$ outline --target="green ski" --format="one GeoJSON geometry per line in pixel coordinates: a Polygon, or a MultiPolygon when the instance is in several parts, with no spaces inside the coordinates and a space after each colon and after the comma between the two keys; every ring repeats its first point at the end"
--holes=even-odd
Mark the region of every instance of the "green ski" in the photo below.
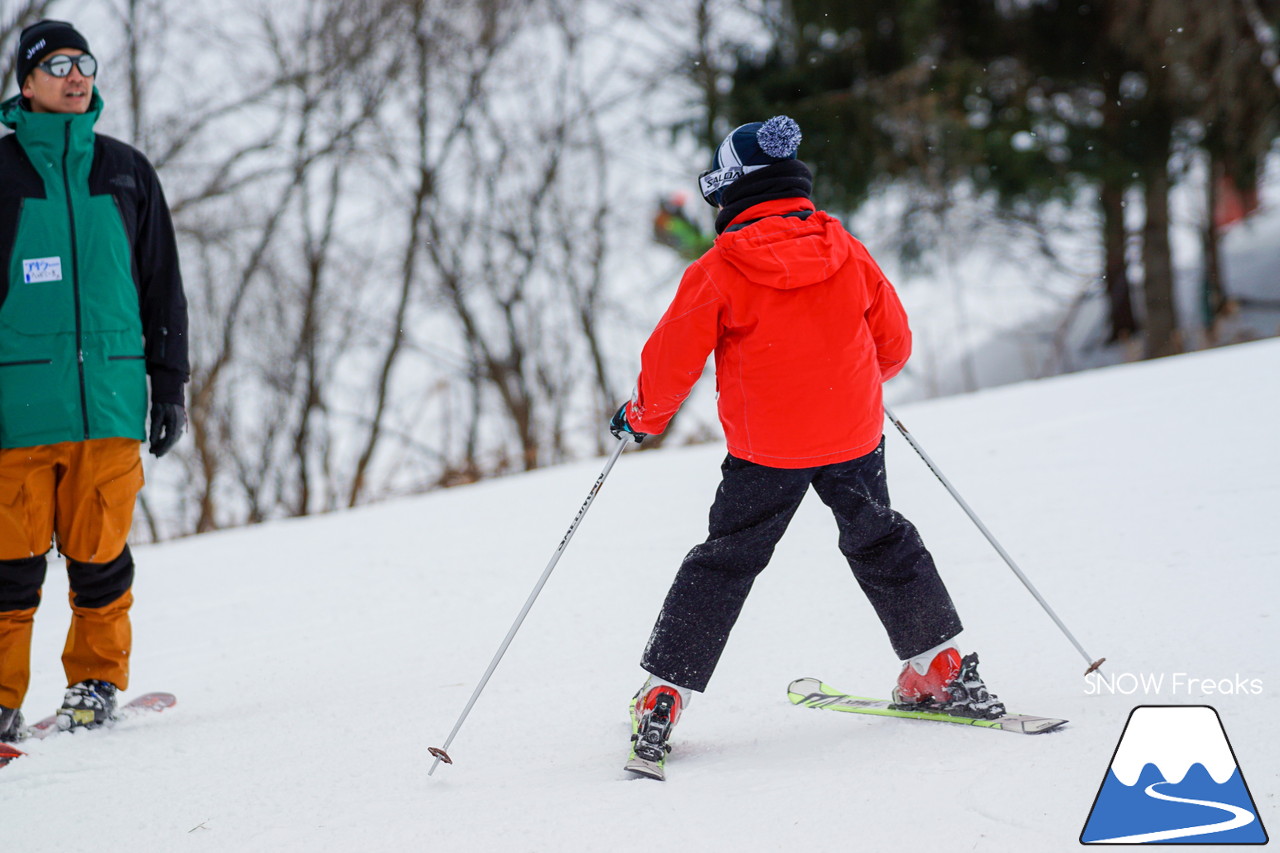
{"type": "Polygon", "coordinates": [[[793,704],[814,708],[823,708],[852,713],[933,721],[967,725],[1025,734],[1039,734],[1057,729],[1069,721],[1063,719],[1017,714],[1007,714],[994,718],[974,718],[932,711],[910,710],[889,701],[853,696],[843,693],[816,679],[803,677],[792,682],[788,690],[789,699],[793,704]]]}

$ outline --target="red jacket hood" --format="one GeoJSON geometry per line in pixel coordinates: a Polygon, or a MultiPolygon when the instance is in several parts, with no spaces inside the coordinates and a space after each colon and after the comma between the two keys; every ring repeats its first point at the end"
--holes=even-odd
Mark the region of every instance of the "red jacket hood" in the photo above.
{"type": "Polygon", "coordinates": [[[816,209],[809,199],[799,197],[762,202],[747,209],[733,220],[730,225],[757,220],[742,230],[723,232],[714,243],[726,261],[751,282],[783,290],[798,288],[829,280],[849,260],[850,246],[847,233],[838,220],[816,209]],[[780,216],[795,211],[813,211],[806,219],[780,216]]]}
{"type": "Polygon", "coordinates": [[[715,354],[718,409],[731,456],[759,464],[779,468],[810,468],[854,459],[873,451],[882,439],[884,419],[880,384],[898,372],[910,354],[911,338],[906,316],[893,288],[864,246],[824,212],[814,211],[805,220],[780,214],[814,210],[808,199],[794,198],[756,204],[734,219],[739,223],[759,219],[739,231],[725,231],[712,249],[686,269],[674,298],[643,348],[636,393],[627,406],[626,420],[638,433],[662,433],[702,373],[710,353],[715,354]]]}

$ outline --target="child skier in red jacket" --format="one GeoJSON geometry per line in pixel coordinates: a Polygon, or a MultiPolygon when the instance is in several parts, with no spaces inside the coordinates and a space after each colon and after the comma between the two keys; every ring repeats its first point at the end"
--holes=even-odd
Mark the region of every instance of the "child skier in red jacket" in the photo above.
{"type": "Polygon", "coordinates": [[[840,530],[839,546],[882,622],[903,665],[893,700],[973,716],[999,716],[1005,710],[976,674],[977,655],[961,658],[953,640],[962,628],[956,610],[914,525],[890,508],[884,467],[882,383],[900,372],[911,352],[907,317],[894,290],[865,247],[810,200],[812,176],[795,155],[802,134],[793,119],[781,116],[737,128],[723,141],[699,183],[705,199],[719,208],[716,244],[686,270],[673,301],[644,346],[636,392],[611,420],[613,434],[641,438],[663,431],[699,377],[709,354],[715,352],[718,409],[728,445],[721,484],[710,512],[709,537],[683,560],[640,662],[651,675],[633,701],[637,757],[660,765],[670,732],[693,691],[704,691],[756,576],[763,570],[810,485],[832,510],[840,530]]]}

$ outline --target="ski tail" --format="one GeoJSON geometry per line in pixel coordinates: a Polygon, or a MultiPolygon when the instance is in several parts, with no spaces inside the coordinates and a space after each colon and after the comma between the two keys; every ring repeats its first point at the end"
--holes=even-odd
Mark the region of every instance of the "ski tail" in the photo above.
{"type": "Polygon", "coordinates": [[[665,759],[656,762],[641,758],[633,754],[624,766],[625,770],[638,775],[659,780],[665,782],[665,759]]]}

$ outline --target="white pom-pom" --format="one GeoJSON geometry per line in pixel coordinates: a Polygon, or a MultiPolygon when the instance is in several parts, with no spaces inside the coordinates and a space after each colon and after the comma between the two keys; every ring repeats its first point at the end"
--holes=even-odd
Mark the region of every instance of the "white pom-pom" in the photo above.
{"type": "Polygon", "coordinates": [[[802,138],[802,133],[798,124],[788,116],[780,115],[771,118],[764,122],[757,132],[757,141],[760,148],[765,154],[778,159],[794,157],[802,138]]]}

